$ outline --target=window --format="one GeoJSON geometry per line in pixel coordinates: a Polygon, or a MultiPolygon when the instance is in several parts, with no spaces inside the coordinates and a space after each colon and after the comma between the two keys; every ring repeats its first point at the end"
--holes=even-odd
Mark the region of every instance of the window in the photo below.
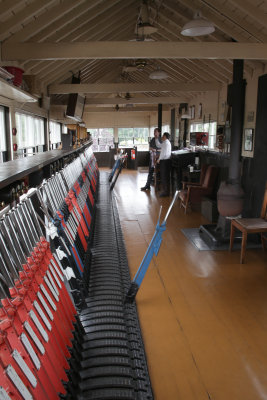
{"type": "Polygon", "coordinates": [[[51,146],[52,148],[56,148],[56,144],[61,142],[61,124],[53,121],[51,121],[49,122],[50,140],[51,146]]]}
{"type": "Polygon", "coordinates": [[[88,134],[90,132],[93,142],[92,146],[92,150],[95,152],[109,152],[109,147],[114,148],[114,132],[113,128],[100,128],[98,129],[87,129],[88,134]]]}
{"type": "MultiPolygon", "coordinates": [[[[162,125],[162,130],[161,128],[162,135],[165,131],[166,132],[170,133],[170,126],[166,124],[167,125],[162,125]]],[[[150,127],[150,138],[153,138],[154,136],[154,129],[158,127],[157,126],[154,126],[150,127]]]]}
{"type": "Polygon", "coordinates": [[[35,150],[34,148],[40,145],[45,145],[44,124],[44,119],[32,116],[27,114],[15,113],[17,133],[17,139],[18,149],[22,150],[29,149],[23,154],[28,155],[32,154],[35,150]]]}
{"type": "Polygon", "coordinates": [[[0,152],[3,152],[7,150],[6,145],[6,133],[5,116],[5,112],[4,107],[0,107],[0,152]]]}
{"type": "Polygon", "coordinates": [[[209,134],[208,143],[208,147],[211,149],[215,149],[216,145],[216,139],[217,123],[215,122],[211,122],[209,123],[191,124],[190,128],[190,132],[208,132],[209,134]]]}
{"type": "Polygon", "coordinates": [[[149,128],[141,127],[143,128],[119,128],[118,131],[118,141],[119,147],[131,147],[135,146],[137,147],[139,151],[147,151],[148,149],[149,133],[149,128]]]}
{"type": "Polygon", "coordinates": [[[216,122],[213,122],[209,123],[205,123],[204,126],[204,132],[209,132],[209,147],[210,149],[214,149],[216,145],[216,136],[217,124],[216,122]]]}

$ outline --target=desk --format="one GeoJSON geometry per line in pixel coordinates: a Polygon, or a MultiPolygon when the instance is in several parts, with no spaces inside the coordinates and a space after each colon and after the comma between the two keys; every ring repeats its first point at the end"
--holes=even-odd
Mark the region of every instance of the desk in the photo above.
{"type": "Polygon", "coordinates": [[[193,182],[199,182],[200,178],[201,169],[192,171],[191,173],[188,168],[182,170],[182,181],[193,182]]]}
{"type": "Polygon", "coordinates": [[[174,192],[182,188],[182,170],[186,168],[189,164],[193,165],[195,161],[195,157],[199,156],[199,152],[191,152],[187,150],[180,150],[176,151],[173,151],[171,157],[171,164],[172,162],[171,171],[171,177],[172,191],[174,192]]]}

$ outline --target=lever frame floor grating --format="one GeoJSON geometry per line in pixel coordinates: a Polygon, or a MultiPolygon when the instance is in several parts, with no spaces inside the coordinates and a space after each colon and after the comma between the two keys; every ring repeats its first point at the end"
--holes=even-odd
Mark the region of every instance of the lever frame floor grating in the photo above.
{"type": "Polygon", "coordinates": [[[85,307],[80,312],[77,318],[77,329],[74,334],[74,342],[72,358],[72,384],[65,398],[70,399],[83,400],[87,399],[96,400],[153,400],[153,395],[147,367],[146,358],[135,303],[129,304],[124,304],[124,299],[131,283],[126,252],[115,197],[110,189],[107,172],[100,172],[93,236],[91,242],[91,250],[90,265],[85,266],[88,270],[86,286],[88,290],[88,294],[84,300],[85,307]]]}

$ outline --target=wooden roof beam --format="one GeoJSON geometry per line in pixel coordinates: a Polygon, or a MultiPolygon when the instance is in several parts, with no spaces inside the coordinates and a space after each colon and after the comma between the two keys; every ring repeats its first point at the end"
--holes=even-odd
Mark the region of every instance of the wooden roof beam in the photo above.
{"type": "Polygon", "coordinates": [[[204,42],[192,43],[184,42],[140,42],[118,41],[92,41],[94,42],[56,43],[12,43],[12,46],[4,42],[2,45],[2,61],[22,61],[27,59],[38,60],[83,59],[122,59],[126,58],[133,59],[139,58],[152,59],[156,59],[160,57],[162,59],[181,59],[185,58],[192,59],[232,59],[267,60],[267,43],[240,43],[232,42],[228,43],[204,42]]]}
{"type": "Polygon", "coordinates": [[[136,93],[151,92],[192,91],[206,91],[219,90],[222,86],[217,82],[206,82],[204,83],[170,83],[172,84],[164,83],[148,84],[142,83],[138,84],[120,83],[98,84],[67,84],[51,85],[49,88],[49,94],[59,94],[78,93],[82,93],[86,94],[91,93],[108,93],[125,92],[136,93]]]}

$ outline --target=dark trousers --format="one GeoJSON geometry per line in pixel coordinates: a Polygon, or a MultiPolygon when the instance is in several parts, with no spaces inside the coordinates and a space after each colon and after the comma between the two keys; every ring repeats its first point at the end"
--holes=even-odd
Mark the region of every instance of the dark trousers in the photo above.
{"type": "Polygon", "coordinates": [[[153,179],[154,169],[154,165],[153,167],[151,162],[150,160],[149,167],[149,171],[146,184],[147,187],[150,187],[151,184],[153,179]]]}
{"type": "Polygon", "coordinates": [[[170,178],[171,164],[171,160],[169,159],[165,160],[160,160],[160,175],[161,183],[162,193],[169,194],[170,192],[170,178]]]}

